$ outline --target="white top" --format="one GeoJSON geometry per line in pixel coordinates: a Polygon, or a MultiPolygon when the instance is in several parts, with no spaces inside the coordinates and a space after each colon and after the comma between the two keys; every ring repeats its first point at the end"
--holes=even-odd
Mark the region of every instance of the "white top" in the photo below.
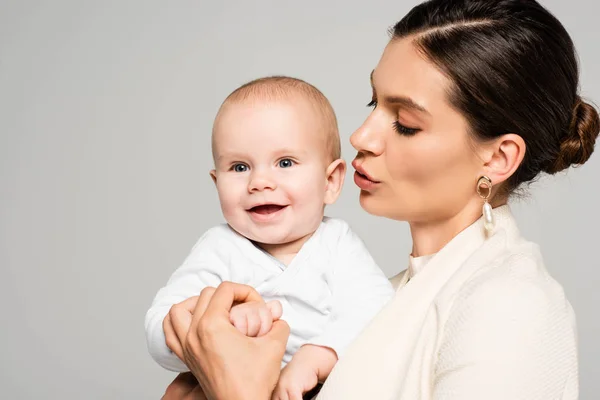
{"type": "Polygon", "coordinates": [[[413,257],[411,254],[409,257],[408,271],[409,279],[411,279],[418,273],[423,270],[423,269],[428,263],[436,254],[432,254],[430,255],[421,256],[417,257],[413,257]]]}
{"type": "Polygon", "coordinates": [[[318,396],[318,400],[551,400],[574,400],[578,398],[578,369],[576,331],[574,313],[561,287],[547,272],[537,245],[522,239],[508,205],[493,210],[497,228],[488,238],[481,219],[459,234],[430,260],[427,265],[408,281],[408,273],[402,273],[391,279],[397,290],[395,296],[347,349],[345,354],[336,365],[318,396]]]}
{"type": "Polygon", "coordinates": [[[200,238],[183,264],[171,276],[166,286],[159,290],[146,316],[145,324],[148,348],[151,355],[164,368],[182,373],[188,369],[166,346],[162,323],[171,306],[199,293],[206,286],[217,286],[225,280],[253,286],[266,301],[275,299],[281,302],[283,310],[283,318],[290,326],[291,331],[283,362],[284,366],[301,346],[308,343],[330,347],[341,357],[346,347],[394,294],[392,286],[370,255],[360,238],[350,230],[348,224],[341,220],[325,217],[319,227],[287,267],[225,224],[212,228],[200,238]]]}

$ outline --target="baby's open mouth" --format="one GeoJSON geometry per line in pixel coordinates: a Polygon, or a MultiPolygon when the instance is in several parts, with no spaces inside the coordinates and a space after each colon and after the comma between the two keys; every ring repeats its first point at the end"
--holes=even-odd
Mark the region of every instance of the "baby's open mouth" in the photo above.
{"type": "Polygon", "coordinates": [[[271,204],[264,204],[266,205],[261,205],[253,207],[247,211],[263,215],[266,215],[274,213],[286,207],[286,206],[271,204]]]}

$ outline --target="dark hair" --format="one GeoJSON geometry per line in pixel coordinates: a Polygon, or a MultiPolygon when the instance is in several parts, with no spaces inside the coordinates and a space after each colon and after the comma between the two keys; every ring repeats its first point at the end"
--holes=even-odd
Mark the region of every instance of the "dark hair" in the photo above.
{"type": "Polygon", "coordinates": [[[572,40],[560,22],[535,0],[429,0],[415,7],[391,29],[392,39],[414,36],[415,46],[454,83],[449,96],[450,103],[467,118],[474,136],[480,140],[492,139],[507,133],[519,134],[526,143],[526,153],[523,161],[504,189],[511,192],[521,184],[532,180],[542,171],[552,174],[587,161],[593,151],[600,128],[599,116],[595,108],[581,99],[577,93],[579,77],[577,58],[572,40]]]}

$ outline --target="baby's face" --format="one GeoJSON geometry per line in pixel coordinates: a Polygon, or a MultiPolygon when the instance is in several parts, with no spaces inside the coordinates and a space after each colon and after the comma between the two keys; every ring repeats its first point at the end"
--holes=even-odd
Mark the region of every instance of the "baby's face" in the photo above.
{"type": "Polygon", "coordinates": [[[215,171],[211,172],[215,179],[223,214],[229,225],[240,234],[258,243],[271,244],[287,243],[301,238],[315,231],[323,218],[325,192],[327,181],[326,170],[330,160],[326,148],[326,137],[321,126],[321,120],[306,100],[264,102],[246,101],[226,105],[216,122],[214,130],[214,141],[215,171]]]}

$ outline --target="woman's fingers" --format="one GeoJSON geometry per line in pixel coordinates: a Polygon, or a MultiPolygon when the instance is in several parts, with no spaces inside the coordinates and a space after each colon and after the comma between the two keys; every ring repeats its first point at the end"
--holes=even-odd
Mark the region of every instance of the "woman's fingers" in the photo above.
{"type": "Polygon", "coordinates": [[[260,295],[250,286],[228,282],[224,282],[215,290],[203,290],[193,312],[192,324],[183,347],[186,364],[198,379],[207,398],[243,398],[245,393],[252,393],[255,398],[269,399],[280,373],[281,363],[285,350],[290,330],[286,322],[278,320],[273,323],[271,330],[262,337],[252,338],[242,334],[230,322],[230,313],[233,306],[253,302],[264,303],[260,295]]]}
{"type": "Polygon", "coordinates": [[[255,289],[250,286],[246,285],[229,282],[222,282],[219,286],[211,295],[208,305],[201,304],[202,296],[201,296],[196,309],[194,313],[200,312],[210,318],[219,316],[229,318],[229,313],[233,305],[255,301],[259,302],[263,302],[262,298],[255,289]]]}
{"type": "Polygon", "coordinates": [[[192,324],[197,324],[199,319],[203,316],[216,290],[215,288],[211,287],[205,287],[201,292],[199,296],[196,304],[192,312],[193,315],[192,320],[192,324]]]}
{"type": "Polygon", "coordinates": [[[198,382],[194,376],[191,372],[179,374],[167,388],[164,395],[163,394],[162,400],[183,400],[187,398],[190,393],[192,393],[195,388],[199,387],[198,382]]]}
{"type": "MultiPolygon", "coordinates": [[[[207,397],[199,384],[188,394],[189,400],[208,400],[207,397]]],[[[183,400],[188,400],[187,398],[183,400]]]]}
{"type": "Polygon", "coordinates": [[[273,322],[271,329],[269,332],[257,340],[262,340],[270,342],[276,344],[271,348],[276,352],[276,356],[282,358],[285,351],[290,332],[289,324],[283,320],[278,320],[273,322]]]}
{"type": "MultiPolygon", "coordinates": [[[[171,337],[173,332],[181,348],[185,342],[186,336],[190,328],[192,320],[192,313],[194,310],[198,301],[199,296],[194,296],[172,306],[163,324],[163,328],[165,328],[165,336],[167,336],[167,329],[171,337]],[[170,323],[170,327],[165,326],[168,320],[170,323]]],[[[177,352],[173,349],[170,349],[173,351],[183,360],[183,351],[177,352]]],[[[175,339],[173,337],[170,342],[173,343],[175,339]]]]}
{"type": "Polygon", "coordinates": [[[179,359],[183,360],[183,352],[182,343],[175,331],[173,325],[169,312],[163,321],[163,329],[165,336],[165,341],[167,346],[179,359]]]}

